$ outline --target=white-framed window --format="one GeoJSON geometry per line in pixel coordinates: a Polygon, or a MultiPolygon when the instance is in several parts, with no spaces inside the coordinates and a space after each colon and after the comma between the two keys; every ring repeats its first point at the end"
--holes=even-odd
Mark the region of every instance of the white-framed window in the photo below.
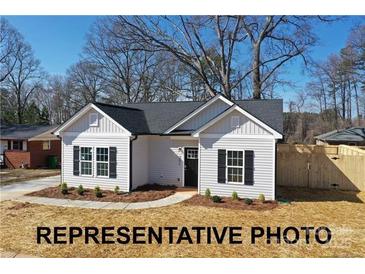
{"type": "Polygon", "coordinates": [[[187,149],[187,159],[198,159],[198,150],[196,149],[187,149]]]}
{"type": "Polygon", "coordinates": [[[244,167],[243,158],[243,151],[237,150],[227,150],[227,173],[226,171],[227,177],[227,182],[230,183],[242,183],[243,181],[243,165],[244,167]]]}
{"type": "Polygon", "coordinates": [[[23,150],[23,141],[21,140],[13,140],[12,143],[12,145],[11,149],[14,150],[23,150]]]}
{"type": "Polygon", "coordinates": [[[89,126],[98,126],[98,113],[90,113],[89,116],[89,126]]]}
{"type": "Polygon", "coordinates": [[[51,141],[49,140],[47,141],[43,141],[42,145],[42,149],[45,150],[50,150],[51,148],[51,141]]]}
{"type": "Polygon", "coordinates": [[[231,128],[234,129],[239,128],[240,124],[240,117],[238,116],[231,116],[231,128]]]}
{"type": "Polygon", "coordinates": [[[109,175],[109,148],[105,147],[97,147],[96,150],[96,176],[104,177],[108,177],[109,175]]]}
{"type": "Polygon", "coordinates": [[[92,176],[92,147],[80,147],[80,174],[83,175],[88,176],[92,176]]]}

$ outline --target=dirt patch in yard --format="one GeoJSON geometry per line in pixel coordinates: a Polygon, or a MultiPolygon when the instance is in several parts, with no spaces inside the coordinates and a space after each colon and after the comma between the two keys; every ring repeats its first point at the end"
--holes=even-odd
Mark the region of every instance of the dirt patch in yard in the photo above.
{"type": "Polygon", "coordinates": [[[267,201],[263,202],[256,200],[252,200],[252,204],[249,205],[245,203],[243,199],[236,200],[232,200],[232,198],[225,197],[223,198],[222,199],[220,203],[216,203],[211,200],[213,199],[210,199],[204,196],[200,195],[194,195],[193,197],[183,202],[187,205],[198,206],[214,207],[225,208],[240,210],[270,210],[277,207],[278,205],[279,204],[275,201],[267,201]]]}
{"type": "Polygon", "coordinates": [[[317,189],[313,189],[301,187],[283,187],[279,186],[277,189],[277,199],[282,199],[290,201],[299,202],[332,201],[345,201],[357,203],[364,203],[361,197],[364,193],[352,191],[332,190],[317,189]]]}
{"type": "Polygon", "coordinates": [[[49,187],[39,191],[37,191],[27,194],[28,196],[32,196],[54,198],[64,199],[79,200],[101,201],[104,202],[129,202],[127,203],[152,201],[162,199],[174,194],[175,192],[174,188],[169,186],[151,185],[146,185],[138,188],[130,193],[121,193],[117,194],[112,191],[108,190],[102,190],[102,197],[97,198],[93,189],[85,189],[83,195],[78,194],[77,189],[73,187],[69,188],[67,194],[62,194],[59,187],[49,187]]]}
{"type": "Polygon", "coordinates": [[[38,178],[54,176],[61,174],[59,169],[1,169],[0,178],[0,184],[3,185],[10,184],[16,182],[20,182],[38,178]]]}
{"type": "Polygon", "coordinates": [[[26,203],[18,203],[12,206],[8,207],[9,210],[18,210],[23,209],[29,207],[35,206],[35,205],[28,202],[24,202],[26,203]]]}

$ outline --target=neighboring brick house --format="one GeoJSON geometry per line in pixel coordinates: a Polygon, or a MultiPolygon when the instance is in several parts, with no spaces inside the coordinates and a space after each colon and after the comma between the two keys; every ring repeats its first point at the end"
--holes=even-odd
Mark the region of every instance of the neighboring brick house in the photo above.
{"type": "Polygon", "coordinates": [[[0,164],[9,168],[41,168],[48,167],[48,158],[51,156],[56,156],[58,162],[60,165],[61,155],[61,146],[60,139],[51,133],[57,126],[31,125],[2,125],[0,129],[1,130],[0,137],[0,164]]]}

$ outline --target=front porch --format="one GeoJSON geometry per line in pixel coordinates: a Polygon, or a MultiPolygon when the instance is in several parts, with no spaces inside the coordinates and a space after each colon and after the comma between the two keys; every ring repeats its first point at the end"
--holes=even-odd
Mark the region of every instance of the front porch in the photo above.
{"type": "Polygon", "coordinates": [[[132,159],[131,188],[133,190],[142,185],[149,184],[171,185],[175,186],[181,191],[186,188],[186,190],[192,190],[197,191],[198,185],[199,149],[198,151],[199,142],[198,138],[194,138],[189,136],[153,136],[139,136],[136,140],[132,141],[131,150],[132,159]]]}

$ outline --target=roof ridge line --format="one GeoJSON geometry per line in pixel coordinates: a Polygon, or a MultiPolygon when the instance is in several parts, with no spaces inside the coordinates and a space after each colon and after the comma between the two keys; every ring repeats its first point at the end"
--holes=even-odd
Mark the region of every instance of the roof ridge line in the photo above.
{"type": "Polygon", "coordinates": [[[110,104],[105,103],[95,102],[96,105],[101,105],[105,106],[114,107],[125,109],[131,110],[142,111],[141,109],[134,108],[122,105],[118,105],[110,104]]]}

